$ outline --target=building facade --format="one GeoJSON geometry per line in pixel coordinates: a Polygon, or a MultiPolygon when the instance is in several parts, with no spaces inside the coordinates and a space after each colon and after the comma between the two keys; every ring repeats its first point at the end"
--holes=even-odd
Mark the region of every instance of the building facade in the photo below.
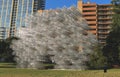
{"type": "Polygon", "coordinates": [[[7,31],[5,27],[0,27],[0,40],[5,39],[6,35],[7,37],[7,32],[5,31],[7,31]]]}
{"type": "Polygon", "coordinates": [[[17,29],[21,27],[25,27],[26,26],[25,23],[25,17],[30,15],[34,13],[35,12],[40,9],[42,10],[46,7],[44,6],[45,4],[45,0],[0,0],[0,28],[3,28],[4,26],[5,30],[5,38],[2,39],[5,39],[9,37],[13,37],[14,36],[16,31],[17,31],[17,29]]]}
{"type": "Polygon", "coordinates": [[[112,14],[113,16],[112,7],[113,7],[112,4],[109,4],[99,5],[95,3],[92,3],[89,1],[85,3],[82,2],[82,0],[78,0],[78,6],[77,6],[78,8],[81,12],[83,16],[86,20],[90,28],[89,32],[91,32],[96,35],[96,39],[97,38],[99,43],[104,44],[106,43],[106,38],[108,35],[110,30],[110,26],[112,23],[112,14]]]}
{"type": "Polygon", "coordinates": [[[97,19],[98,17],[97,21],[98,19],[98,28],[97,26],[98,32],[97,31],[98,36],[98,40],[100,44],[101,42],[103,45],[106,41],[106,39],[110,31],[110,27],[112,23],[112,18],[113,14],[112,9],[112,5],[110,4],[102,4],[104,5],[100,5],[96,6],[98,7],[97,19]]]}

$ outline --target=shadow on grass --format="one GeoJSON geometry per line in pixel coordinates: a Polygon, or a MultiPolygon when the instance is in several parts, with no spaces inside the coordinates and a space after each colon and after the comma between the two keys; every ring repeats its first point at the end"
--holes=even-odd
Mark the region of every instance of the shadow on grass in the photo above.
{"type": "Polygon", "coordinates": [[[15,68],[16,66],[16,64],[14,63],[0,63],[0,68],[15,68]]]}
{"type": "MultiPolygon", "coordinates": [[[[16,63],[0,63],[0,68],[16,68],[16,63]]],[[[54,65],[56,64],[44,64],[43,67],[44,65],[44,69],[54,69],[54,65]]]]}

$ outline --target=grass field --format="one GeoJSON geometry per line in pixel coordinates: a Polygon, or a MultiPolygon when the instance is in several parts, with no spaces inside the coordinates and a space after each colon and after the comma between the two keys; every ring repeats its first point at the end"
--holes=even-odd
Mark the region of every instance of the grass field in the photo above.
{"type": "Polygon", "coordinates": [[[13,67],[12,64],[4,63],[0,64],[1,69],[0,67],[0,77],[120,77],[120,69],[111,69],[106,72],[108,73],[104,73],[103,70],[89,70],[85,71],[73,70],[43,70],[29,69],[18,69],[13,67]],[[6,65],[7,67],[6,69],[5,67],[6,65]],[[2,67],[3,65],[4,67],[2,67]]]}

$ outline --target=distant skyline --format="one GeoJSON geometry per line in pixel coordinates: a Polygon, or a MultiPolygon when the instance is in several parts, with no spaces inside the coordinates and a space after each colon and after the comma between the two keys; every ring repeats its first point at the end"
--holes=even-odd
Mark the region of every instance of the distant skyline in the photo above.
{"type": "MultiPolygon", "coordinates": [[[[77,5],[77,1],[79,0],[46,0],[46,7],[44,8],[49,9],[53,9],[60,8],[65,7],[63,6],[69,7],[73,5],[76,6],[77,5]]],[[[90,0],[91,3],[104,4],[108,4],[112,1],[110,0],[90,0]]],[[[86,2],[88,0],[83,0],[83,2],[86,2]]]]}

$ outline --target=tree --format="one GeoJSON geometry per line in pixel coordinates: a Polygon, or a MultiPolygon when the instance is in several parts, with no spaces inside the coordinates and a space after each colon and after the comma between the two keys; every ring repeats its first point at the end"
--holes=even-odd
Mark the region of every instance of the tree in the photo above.
{"type": "Polygon", "coordinates": [[[113,8],[114,6],[113,10],[114,12],[119,14],[120,13],[119,9],[120,7],[119,3],[120,5],[120,0],[113,0],[110,2],[114,5],[113,8]]]}
{"type": "Polygon", "coordinates": [[[103,55],[102,48],[104,48],[100,45],[98,44],[94,46],[94,50],[93,51],[89,56],[90,60],[87,64],[87,65],[89,68],[90,69],[101,69],[105,66],[107,65],[107,60],[105,56],[103,55]]]}
{"type": "Polygon", "coordinates": [[[15,41],[13,42],[12,47],[14,49],[15,57],[18,67],[23,68],[31,68],[42,69],[45,67],[43,66],[46,62],[47,61],[48,63],[48,59],[53,63],[55,63],[55,67],[53,68],[60,69],[86,69],[86,67],[85,62],[88,61],[89,57],[86,55],[92,52],[93,50],[92,46],[96,43],[96,40],[94,35],[90,33],[86,33],[89,28],[86,22],[82,17],[79,11],[77,8],[71,7],[69,8],[57,9],[57,11],[52,11],[44,12],[41,14],[39,13],[32,16],[29,18],[28,16],[27,22],[28,26],[24,28],[19,29],[17,34],[20,39],[21,40],[15,41]]]}
{"type": "Polygon", "coordinates": [[[112,22],[113,20],[111,27],[111,31],[108,36],[106,40],[106,46],[103,48],[104,54],[107,58],[107,61],[109,65],[117,65],[115,64],[120,65],[120,0],[112,0],[113,8],[114,16],[113,14],[112,22]]]}
{"type": "Polygon", "coordinates": [[[104,56],[106,56],[107,57],[107,61],[109,65],[114,65],[115,64],[115,65],[117,64],[118,65],[120,64],[120,31],[119,32],[120,28],[115,29],[109,33],[108,37],[107,37],[107,39],[106,39],[106,46],[104,46],[103,51],[104,52],[104,56]],[[119,29],[119,30],[118,30],[119,29]]]}
{"type": "Polygon", "coordinates": [[[113,11],[115,14],[113,16],[113,20],[112,18],[113,21],[112,26],[112,30],[119,31],[118,27],[119,29],[120,27],[120,0],[112,0],[112,2],[111,2],[113,5],[113,11]]]}
{"type": "Polygon", "coordinates": [[[14,60],[13,59],[14,55],[12,55],[13,51],[11,47],[10,46],[12,42],[13,39],[18,39],[16,38],[12,37],[14,38],[8,38],[4,40],[1,40],[0,43],[0,61],[5,62],[13,62],[14,60]]]}

